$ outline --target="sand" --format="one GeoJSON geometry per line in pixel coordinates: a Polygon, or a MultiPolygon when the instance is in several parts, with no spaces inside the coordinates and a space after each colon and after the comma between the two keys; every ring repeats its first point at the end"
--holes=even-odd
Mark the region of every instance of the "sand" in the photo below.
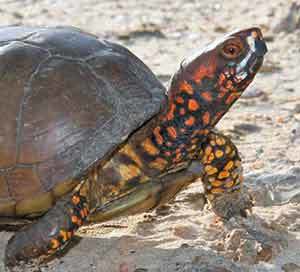
{"type": "MultiPolygon", "coordinates": [[[[183,58],[224,33],[240,28],[252,26],[261,27],[268,43],[269,50],[262,71],[245,93],[218,125],[218,129],[231,136],[242,154],[245,176],[245,184],[253,193],[256,203],[253,213],[247,218],[233,218],[227,222],[217,221],[211,211],[203,205],[201,181],[192,185],[168,205],[158,211],[119,219],[102,224],[87,226],[79,231],[71,249],[63,255],[38,268],[20,268],[19,271],[104,272],[194,272],[283,271],[287,272],[300,271],[300,45],[300,10],[293,6],[293,13],[288,16],[292,2],[287,0],[217,1],[154,0],[142,1],[79,0],[75,1],[41,0],[1,0],[0,5],[0,25],[18,24],[35,25],[72,25],[125,45],[146,63],[165,84],[183,58]]],[[[0,252],[2,256],[11,232],[0,232],[0,252]]],[[[0,271],[5,271],[1,262],[0,271]]]]}

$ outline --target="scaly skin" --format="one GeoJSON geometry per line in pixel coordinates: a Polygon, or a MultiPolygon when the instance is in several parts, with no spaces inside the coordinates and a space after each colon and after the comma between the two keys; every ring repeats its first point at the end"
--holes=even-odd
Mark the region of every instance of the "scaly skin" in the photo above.
{"type": "Polygon", "coordinates": [[[90,171],[82,186],[76,190],[73,197],[68,197],[59,201],[45,216],[25,230],[15,235],[8,244],[6,254],[6,263],[13,266],[22,260],[26,261],[43,256],[48,256],[63,248],[69,242],[76,228],[89,221],[103,221],[118,215],[136,213],[154,208],[170,200],[181,190],[189,184],[200,178],[202,179],[207,197],[215,213],[225,219],[238,214],[245,215],[245,210],[252,207],[251,198],[241,191],[243,178],[240,158],[237,149],[229,139],[213,130],[217,123],[252,81],[262,63],[266,48],[259,29],[253,28],[231,34],[213,44],[201,54],[182,63],[180,69],[173,77],[168,92],[168,108],[131,136],[127,143],[122,147],[104,164],[99,165],[90,171]],[[55,217],[59,219],[49,228],[42,228],[55,217]]]}

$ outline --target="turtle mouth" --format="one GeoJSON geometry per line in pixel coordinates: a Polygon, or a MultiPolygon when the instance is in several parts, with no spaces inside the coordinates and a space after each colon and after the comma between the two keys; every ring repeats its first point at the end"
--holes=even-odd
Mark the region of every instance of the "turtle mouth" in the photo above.
{"type": "Polygon", "coordinates": [[[250,63],[249,67],[249,71],[251,74],[255,74],[260,68],[262,65],[263,61],[263,57],[261,56],[255,56],[254,60],[252,60],[254,61],[250,63]]]}
{"type": "Polygon", "coordinates": [[[251,52],[245,57],[241,63],[237,65],[236,69],[236,73],[234,77],[234,81],[236,84],[240,84],[244,81],[254,77],[262,65],[264,59],[263,56],[257,56],[256,52],[251,52]]]}

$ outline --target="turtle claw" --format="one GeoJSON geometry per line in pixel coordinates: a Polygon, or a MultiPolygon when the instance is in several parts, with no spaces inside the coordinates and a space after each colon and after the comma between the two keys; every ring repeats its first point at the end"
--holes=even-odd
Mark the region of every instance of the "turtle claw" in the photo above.
{"type": "Polygon", "coordinates": [[[246,218],[252,213],[252,208],[254,205],[253,197],[245,188],[238,191],[233,192],[229,193],[225,193],[216,197],[212,200],[209,201],[212,210],[215,214],[223,219],[228,220],[232,217],[239,216],[246,218]]]}

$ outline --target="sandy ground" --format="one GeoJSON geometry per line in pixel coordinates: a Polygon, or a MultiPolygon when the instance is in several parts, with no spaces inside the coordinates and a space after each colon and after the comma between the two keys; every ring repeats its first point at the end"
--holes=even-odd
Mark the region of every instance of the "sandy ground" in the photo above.
{"type": "MultiPolygon", "coordinates": [[[[261,26],[268,42],[269,51],[262,71],[244,95],[219,124],[218,128],[231,136],[239,148],[243,158],[246,179],[245,183],[253,192],[256,202],[252,215],[246,219],[234,218],[225,223],[215,223],[213,214],[203,207],[200,182],[193,185],[181,194],[169,205],[156,212],[121,219],[104,224],[85,227],[78,232],[78,236],[71,249],[64,255],[37,269],[44,272],[57,271],[88,272],[93,271],[110,272],[194,272],[283,271],[287,272],[300,271],[300,86],[300,8],[288,22],[283,21],[289,11],[292,2],[287,0],[275,0],[271,1],[259,0],[244,1],[198,0],[154,0],[142,1],[134,0],[122,1],[100,0],[38,0],[0,0],[0,24],[55,25],[74,25],[105,38],[117,41],[126,46],[142,59],[156,74],[165,83],[176,69],[183,58],[225,32],[240,28],[252,26],[261,26]]],[[[0,232],[0,254],[3,255],[6,242],[12,233],[0,232]]],[[[0,263],[0,271],[4,271],[3,263],[0,263]]]]}

